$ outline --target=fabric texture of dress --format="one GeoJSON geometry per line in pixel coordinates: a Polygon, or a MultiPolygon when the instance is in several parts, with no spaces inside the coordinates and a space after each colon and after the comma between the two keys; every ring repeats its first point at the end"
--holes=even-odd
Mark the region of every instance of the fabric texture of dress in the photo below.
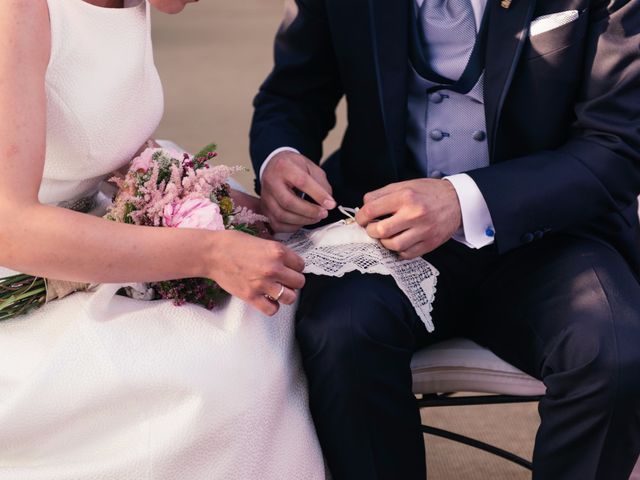
{"type": "MultiPolygon", "coordinates": [[[[306,388],[293,335],[293,307],[282,307],[275,318],[266,317],[234,297],[213,312],[197,306],[176,307],[169,301],[143,302],[116,295],[121,285],[104,285],[91,293],[77,293],[49,304],[27,316],[0,323],[0,480],[19,480],[274,479],[325,479],[324,463],[308,410],[306,388]]],[[[55,204],[92,195],[108,174],[126,163],[157,128],[163,109],[162,89],[152,56],[148,6],[145,1],[125,9],[107,9],[76,0],[49,0],[53,48],[46,76],[47,110],[47,149],[40,201],[55,204]]],[[[0,268],[0,277],[10,272],[0,268]]]]}

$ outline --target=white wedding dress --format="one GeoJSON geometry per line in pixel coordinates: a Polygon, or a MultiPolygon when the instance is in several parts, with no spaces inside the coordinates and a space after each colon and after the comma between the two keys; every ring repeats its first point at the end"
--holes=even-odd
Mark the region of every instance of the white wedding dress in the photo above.
{"type": "MultiPolygon", "coordinates": [[[[0,480],[145,480],[149,479],[202,480],[312,480],[325,478],[324,463],[307,406],[305,385],[293,337],[293,308],[283,307],[275,318],[267,318],[235,298],[213,312],[197,306],[176,307],[169,301],[139,301],[115,295],[120,285],[103,285],[94,293],[79,293],[49,304],[27,316],[0,323],[0,480]]],[[[162,114],[162,93],[151,50],[148,5],[144,2],[126,9],[105,9],[77,0],[49,0],[52,35],[52,52],[46,78],[47,108],[46,160],[40,198],[43,203],[57,204],[93,196],[105,175],[126,163],[154,131],[162,114]]]]}

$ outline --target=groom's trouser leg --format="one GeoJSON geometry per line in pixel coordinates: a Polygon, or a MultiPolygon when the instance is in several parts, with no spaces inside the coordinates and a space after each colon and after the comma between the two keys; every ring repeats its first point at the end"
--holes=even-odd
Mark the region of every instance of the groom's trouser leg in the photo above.
{"type": "MultiPolygon", "coordinates": [[[[453,310],[465,303],[448,301],[450,277],[441,267],[433,316],[437,332],[429,334],[405,295],[398,289],[392,278],[375,275],[348,274],[343,278],[308,276],[297,316],[297,335],[309,384],[311,409],[322,447],[335,480],[421,480],[425,478],[424,446],[419,414],[412,388],[410,361],[416,349],[452,335],[452,324],[445,319],[459,318],[460,312],[453,310]]],[[[466,270],[462,261],[453,255],[444,262],[454,270],[466,270]]],[[[456,290],[462,291],[463,282],[459,281],[456,290]]]]}
{"type": "Polygon", "coordinates": [[[506,255],[478,287],[477,314],[468,316],[468,330],[477,341],[489,347],[507,361],[544,380],[548,395],[540,402],[541,426],[537,436],[534,455],[534,479],[627,480],[640,451],[640,285],[621,256],[611,248],[595,241],[572,238],[556,238],[506,255]]]}
{"type": "Polygon", "coordinates": [[[419,415],[411,390],[410,361],[416,346],[427,333],[415,317],[391,278],[353,273],[341,278],[333,278],[309,276],[302,297],[297,319],[297,335],[309,384],[310,406],[320,441],[334,480],[423,479],[425,474],[424,448],[419,427],[419,415]]]}

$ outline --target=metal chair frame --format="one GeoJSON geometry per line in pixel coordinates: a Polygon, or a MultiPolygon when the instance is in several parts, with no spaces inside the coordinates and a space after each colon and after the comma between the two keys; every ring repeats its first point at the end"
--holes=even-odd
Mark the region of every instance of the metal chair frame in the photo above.
{"type": "MultiPolygon", "coordinates": [[[[538,402],[543,396],[486,395],[457,397],[451,397],[452,393],[443,393],[441,394],[423,394],[418,399],[418,405],[420,409],[435,407],[466,406],[498,404],[505,404],[538,402]]],[[[531,471],[532,469],[532,463],[528,460],[521,457],[513,453],[470,437],[453,432],[430,426],[422,425],[422,430],[424,434],[436,436],[467,445],[497,456],[516,464],[531,471]]]]}

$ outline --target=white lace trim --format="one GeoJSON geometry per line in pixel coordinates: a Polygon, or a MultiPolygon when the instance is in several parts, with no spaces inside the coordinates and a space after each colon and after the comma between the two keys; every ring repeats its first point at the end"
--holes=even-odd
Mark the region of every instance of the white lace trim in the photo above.
{"type": "Polygon", "coordinates": [[[390,275],[409,300],[430,333],[435,329],[431,317],[432,306],[435,296],[438,270],[422,258],[406,261],[401,259],[394,253],[386,249],[377,241],[369,237],[364,229],[354,222],[344,220],[315,230],[300,230],[285,243],[306,261],[305,273],[337,277],[341,277],[350,272],[357,271],[364,274],[390,275]]]}

